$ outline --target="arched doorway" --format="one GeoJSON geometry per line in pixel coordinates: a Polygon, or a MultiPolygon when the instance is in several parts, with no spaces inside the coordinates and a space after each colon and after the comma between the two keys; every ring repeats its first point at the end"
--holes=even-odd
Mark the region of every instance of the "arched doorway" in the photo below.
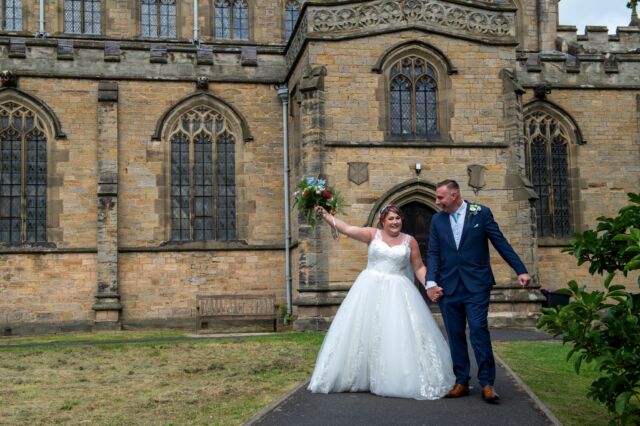
{"type": "MultiPolygon", "coordinates": [[[[417,240],[423,262],[427,264],[427,256],[429,236],[429,232],[432,216],[437,212],[430,207],[418,201],[412,201],[399,207],[404,215],[403,227],[403,232],[413,236],[417,240]]],[[[430,303],[423,286],[416,280],[416,284],[425,302],[430,303]]]]}

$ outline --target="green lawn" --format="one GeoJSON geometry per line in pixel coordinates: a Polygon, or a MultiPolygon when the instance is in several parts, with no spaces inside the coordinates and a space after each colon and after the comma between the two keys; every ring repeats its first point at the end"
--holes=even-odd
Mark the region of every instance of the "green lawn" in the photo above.
{"type": "MultiPolygon", "coordinates": [[[[239,425],[301,382],[309,379],[324,333],[280,333],[260,337],[205,339],[171,342],[156,342],[98,345],[61,345],[18,348],[0,348],[0,423],[20,425],[69,423],[135,425],[158,424],[192,424],[239,425]]],[[[605,408],[585,397],[588,386],[597,376],[587,365],[579,376],[574,373],[573,363],[564,361],[569,348],[553,342],[495,342],[495,350],[565,425],[607,425],[609,418],[605,408]]],[[[186,334],[178,332],[101,332],[0,339],[0,344],[94,341],[181,337],[186,334]]]]}
{"type": "Polygon", "coordinates": [[[545,404],[564,425],[588,426],[607,425],[610,418],[606,409],[601,405],[586,397],[588,387],[597,377],[596,371],[583,363],[580,376],[575,373],[572,361],[567,362],[566,357],[570,348],[556,342],[494,342],[494,348],[496,352],[545,404]]]}
{"type": "MultiPolygon", "coordinates": [[[[62,424],[140,425],[177,424],[240,425],[310,376],[323,335],[319,333],[285,333],[261,337],[205,339],[176,342],[49,346],[0,348],[0,424],[23,425],[62,424]]],[[[105,340],[106,334],[94,335],[59,336],[55,341],[105,340]]],[[[172,333],[158,333],[150,335],[125,333],[111,338],[177,337],[172,333]]],[[[52,341],[51,335],[28,339],[30,343],[52,341]]],[[[0,344],[25,343],[26,339],[0,339],[0,344]]]]}

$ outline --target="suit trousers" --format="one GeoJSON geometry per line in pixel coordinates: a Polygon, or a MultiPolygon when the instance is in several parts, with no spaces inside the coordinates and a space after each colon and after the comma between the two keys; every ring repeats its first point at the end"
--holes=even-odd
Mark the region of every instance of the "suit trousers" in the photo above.
{"type": "Polygon", "coordinates": [[[478,367],[478,379],[480,386],[493,385],[495,378],[495,364],[488,325],[488,312],[490,297],[490,290],[474,293],[467,290],[460,280],[453,294],[442,297],[439,303],[448,337],[456,379],[456,383],[467,384],[470,379],[470,364],[466,334],[466,326],[468,321],[469,329],[469,337],[478,367]]]}

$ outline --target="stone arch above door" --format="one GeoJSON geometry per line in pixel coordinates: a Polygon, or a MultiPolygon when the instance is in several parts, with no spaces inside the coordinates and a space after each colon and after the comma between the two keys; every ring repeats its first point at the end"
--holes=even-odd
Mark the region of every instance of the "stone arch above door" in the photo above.
{"type": "Polygon", "coordinates": [[[374,205],[369,215],[366,225],[375,227],[377,222],[378,212],[385,206],[389,204],[393,204],[401,208],[405,205],[414,202],[418,202],[427,206],[435,211],[439,210],[435,203],[435,196],[436,184],[422,179],[416,178],[404,182],[391,188],[384,194],[378,200],[374,205]]]}

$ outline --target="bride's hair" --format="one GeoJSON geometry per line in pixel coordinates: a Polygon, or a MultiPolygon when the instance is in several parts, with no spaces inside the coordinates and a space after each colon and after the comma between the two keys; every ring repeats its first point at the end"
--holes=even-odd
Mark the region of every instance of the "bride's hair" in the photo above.
{"type": "Polygon", "coordinates": [[[403,221],[404,217],[401,210],[396,206],[392,204],[389,204],[385,206],[380,210],[378,225],[377,223],[377,228],[382,229],[384,221],[389,214],[392,213],[397,213],[403,221]]]}

